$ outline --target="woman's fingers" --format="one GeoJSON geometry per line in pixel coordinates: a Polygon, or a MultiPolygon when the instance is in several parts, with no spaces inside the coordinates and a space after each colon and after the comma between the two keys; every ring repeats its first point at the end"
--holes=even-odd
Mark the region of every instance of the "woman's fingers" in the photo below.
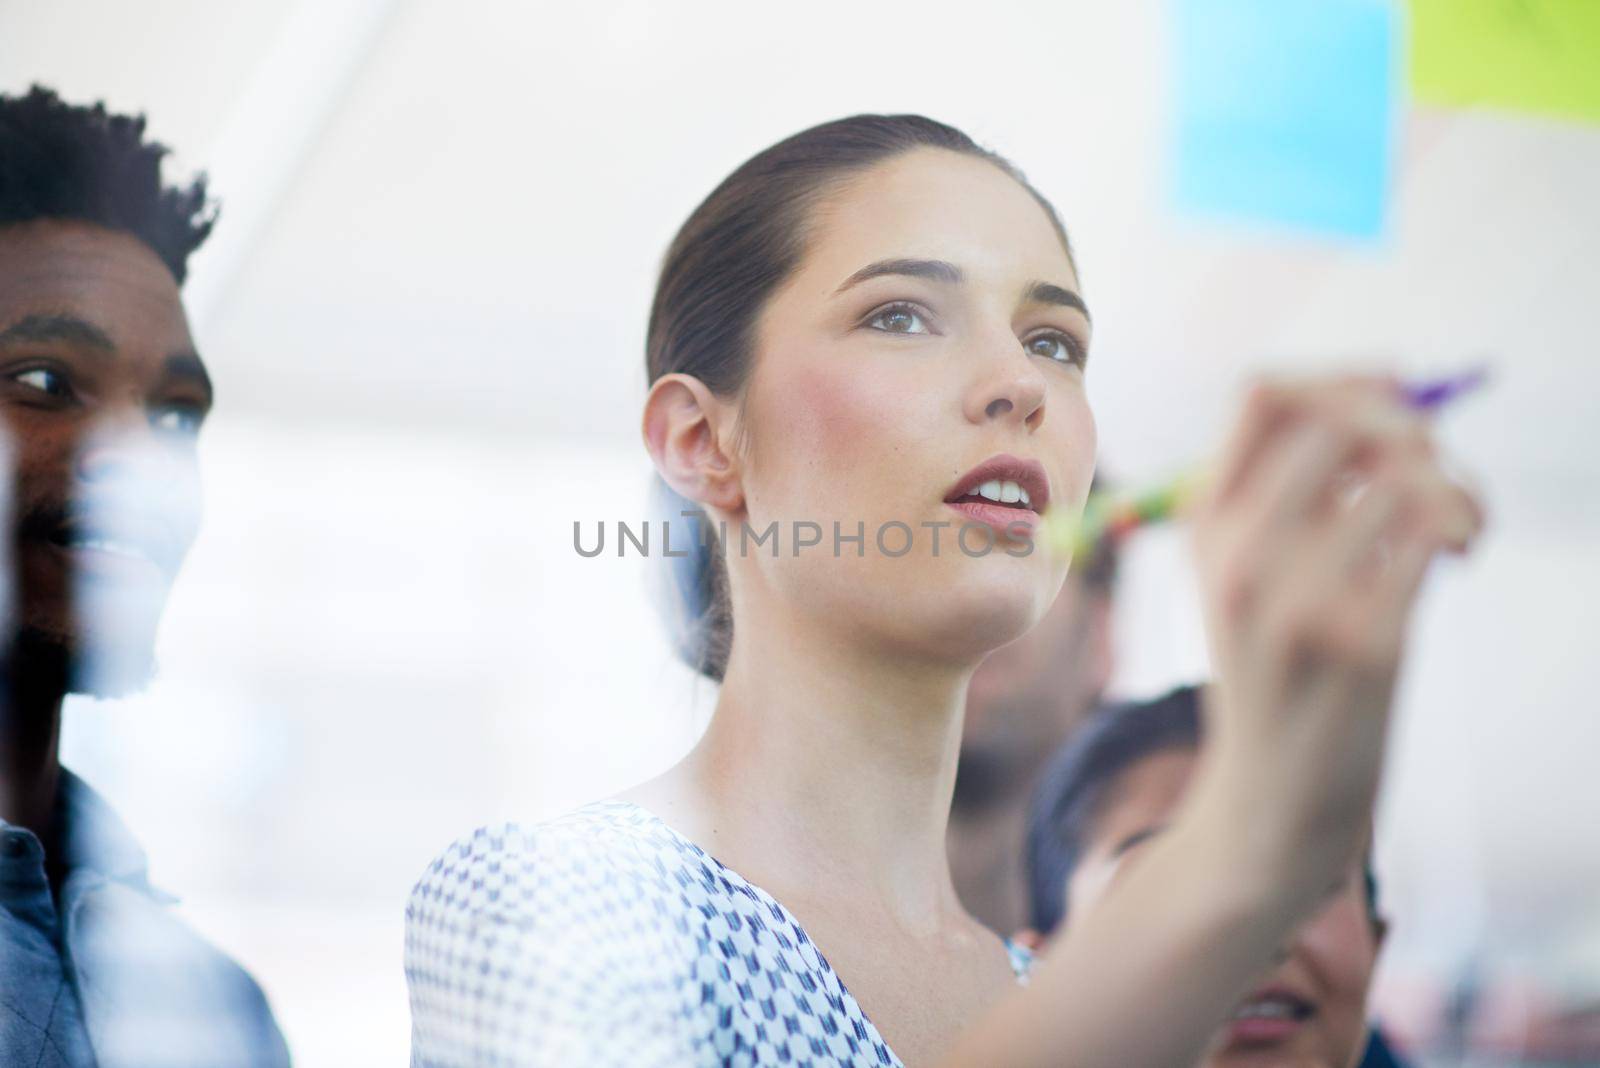
{"type": "Polygon", "coordinates": [[[1484,522],[1484,512],[1474,495],[1458,484],[1441,478],[1438,509],[1441,516],[1439,530],[1444,548],[1455,553],[1464,553],[1481,533],[1484,522]]]}
{"type": "Polygon", "coordinates": [[[1395,519],[1402,514],[1405,503],[1404,490],[1389,478],[1377,478],[1364,486],[1355,501],[1348,506],[1347,516],[1336,527],[1331,538],[1329,568],[1343,582],[1359,582],[1362,576],[1372,568],[1383,545],[1384,534],[1390,533],[1395,519]]]}
{"type": "Polygon", "coordinates": [[[1441,550],[1464,551],[1481,529],[1484,514],[1475,497],[1442,470],[1426,418],[1405,406],[1392,378],[1354,376],[1334,381],[1258,384],[1224,460],[1224,470],[1200,501],[1196,516],[1196,544],[1207,563],[1202,572],[1214,621],[1239,640],[1302,644],[1338,661],[1342,649],[1365,661],[1382,662],[1392,655],[1410,605],[1393,602],[1397,590],[1414,592],[1426,562],[1416,562],[1416,542],[1430,547],[1424,557],[1441,550]],[[1372,595],[1380,575],[1389,600],[1372,595]],[[1388,559],[1405,546],[1402,562],[1388,559]],[[1397,618],[1375,619],[1375,610],[1397,618]]]}
{"type": "Polygon", "coordinates": [[[1233,499],[1254,461],[1260,454],[1262,444],[1272,432],[1281,416],[1283,408],[1277,386],[1269,380],[1261,379],[1253,383],[1247,393],[1241,410],[1213,467],[1208,496],[1218,504],[1233,499]]]}
{"type": "Polygon", "coordinates": [[[1388,376],[1354,375],[1336,379],[1293,380],[1278,378],[1257,379],[1247,394],[1243,408],[1213,468],[1209,496],[1216,505],[1223,505],[1246,493],[1264,458],[1272,454],[1274,439],[1298,421],[1367,400],[1398,398],[1396,379],[1388,376]]]}
{"type": "Polygon", "coordinates": [[[1262,590],[1281,584],[1279,577],[1285,570],[1292,572],[1304,563],[1305,533],[1295,517],[1323,493],[1338,471],[1348,444],[1326,426],[1304,422],[1279,439],[1271,454],[1262,460],[1250,491],[1241,495],[1213,530],[1218,542],[1212,550],[1220,568],[1216,576],[1223,612],[1230,617],[1246,611],[1262,590]]]}
{"type": "MultiPolygon", "coordinates": [[[[1297,649],[1292,659],[1378,669],[1396,660],[1410,604],[1394,600],[1402,591],[1413,597],[1430,554],[1445,549],[1465,550],[1482,525],[1482,511],[1473,496],[1442,471],[1426,420],[1404,406],[1388,381],[1362,377],[1324,385],[1320,390],[1277,387],[1271,398],[1273,428],[1254,432],[1261,454],[1233,470],[1231,500],[1214,493],[1197,516],[1197,545],[1209,562],[1204,575],[1215,620],[1244,640],[1297,649]],[[1418,540],[1430,548],[1420,564],[1416,558],[1418,540]],[[1389,559],[1404,544],[1403,561],[1389,559]]],[[[1254,418],[1270,419],[1265,407],[1254,418]]]]}
{"type": "Polygon", "coordinates": [[[1481,531],[1484,523],[1484,511],[1475,494],[1446,472],[1430,447],[1412,452],[1400,451],[1386,456],[1374,470],[1371,485],[1386,484],[1400,492],[1405,504],[1404,521],[1420,531],[1431,534],[1438,541],[1438,547],[1455,552],[1464,552],[1481,531]]]}
{"type": "Polygon", "coordinates": [[[1402,405],[1391,380],[1363,377],[1320,385],[1258,387],[1254,401],[1238,440],[1254,450],[1253,454],[1224,462],[1231,465],[1215,482],[1210,501],[1212,509],[1229,510],[1236,506],[1270,526],[1286,524],[1335,503],[1341,483],[1399,451],[1432,451],[1425,422],[1402,405]],[[1309,432],[1322,442],[1321,452],[1312,441],[1295,442],[1309,432]],[[1338,480],[1332,476],[1346,466],[1338,480]]]}
{"type": "Polygon", "coordinates": [[[1397,643],[1402,640],[1405,627],[1422,582],[1437,552],[1437,545],[1428,539],[1407,533],[1394,544],[1374,590],[1375,609],[1379,616],[1389,621],[1393,629],[1390,639],[1397,643]]]}
{"type": "Polygon", "coordinates": [[[1359,494],[1306,538],[1296,567],[1277,584],[1276,602],[1263,610],[1266,624],[1316,653],[1370,668],[1396,663],[1411,607],[1431,559],[1441,551],[1464,549],[1477,534],[1481,513],[1471,495],[1444,475],[1432,459],[1413,452],[1394,457],[1363,486],[1359,494]]]}
{"type": "Polygon", "coordinates": [[[1240,494],[1236,507],[1238,529],[1243,538],[1253,542],[1268,542],[1291,526],[1327,492],[1335,475],[1347,458],[1353,443],[1334,426],[1314,420],[1301,420],[1274,441],[1272,449],[1257,465],[1246,491],[1240,494]]]}
{"type": "Polygon", "coordinates": [[[1233,612],[1250,600],[1252,589],[1272,584],[1283,571],[1297,572],[1306,567],[1312,546],[1331,537],[1349,506],[1350,491],[1375,466],[1383,470],[1432,453],[1422,424],[1400,407],[1387,383],[1355,379],[1329,388],[1321,395],[1304,392],[1279,413],[1280,429],[1262,442],[1262,453],[1247,471],[1237,472],[1233,500],[1209,502],[1213,524],[1207,532],[1221,561],[1222,602],[1233,612]]]}

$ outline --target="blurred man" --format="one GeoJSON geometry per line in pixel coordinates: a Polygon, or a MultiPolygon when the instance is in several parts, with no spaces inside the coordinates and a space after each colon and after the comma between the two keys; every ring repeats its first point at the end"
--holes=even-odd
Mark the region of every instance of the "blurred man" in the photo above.
{"type": "Polygon", "coordinates": [[[976,671],[969,692],[947,844],[956,890],[969,912],[995,930],[1007,934],[1024,923],[1026,893],[1021,862],[1028,801],[1046,762],[1098,702],[1112,671],[1112,603],[1118,562],[1114,544],[1108,540],[1086,559],[1075,561],[1059,596],[1040,623],[1021,638],[993,652],[976,671]]]}
{"type": "MultiPolygon", "coordinates": [[[[1048,941],[1070,929],[1072,918],[1090,910],[1138,854],[1141,845],[1165,829],[1180,804],[1198,759],[1201,731],[1200,690],[1184,686],[1154,701],[1110,706],[1099,711],[1050,764],[1031,807],[1027,837],[1030,929],[1019,933],[1017,939],[1048,951],[1048,941]]],[[[1367,993],[1387,926],[1376,909],[1376,885],[1366,857],[1356,858],[1325,903],[1282,947],[1274,966],[1217,1032],[1200,1068],[1355,1068],[1392,1068],[1396,1062],[1365,1019],[1367,993]]]]}
{"type": "Polygon", "coordinates": [[[0,97],[0,414],[10,478],[4,482],[9,537],[0,541],[6,612],[0,614],[0,1063],[34,1068],[286,1066],[288,1052],[261,990],[245,972],[178,921],[168,909],[173,900],[148,884],[143,852],[102,799],[57,762],[61,709],[68,692],[111,697],[140,689],[151,676],[153,640],[170,586],[195,534],[199,514],[196,436],[212,402],[211,384],[191,338],[179,294],[188,257],[212,228],[202,179],[184,190],[161,185],[162,146],[143,142],[144,119],[108,115],[102,107],[72,107],[38,87],[23,97],[0,97]]]}

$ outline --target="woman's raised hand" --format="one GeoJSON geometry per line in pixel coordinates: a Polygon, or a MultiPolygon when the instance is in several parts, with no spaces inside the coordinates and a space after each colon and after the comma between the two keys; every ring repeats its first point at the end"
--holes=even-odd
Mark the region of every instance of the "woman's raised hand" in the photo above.
{"type": "Polygon", "coordinates": [[[1313,898],[1364,842],[1379,779],[1396,680],[1414,602],[1429,564],[1439,552],[1466,552],[1481,529],[1484,513],[1472,494],[1441,470],[1427,418],[1404,405],[1397,380],[1379,375],[1262,383],[1254,386],[1216,467],[1192,505],[1194,546],[1215,677],[1207,708],[1208,757],[1197,788],[1237,817],[1244,863],[1266,863],[1285,886],[1313,898]]]}
{"type": "Polygon", "coordinates": [[[1341,877],[1367,839],[1408,623],[1423,577],[1436,554],[1470,548],[1484,521],[1476,499],[1441,470],[1426,418],[1405,405],[1394,378],[1363,376],[1259,384],[1253,390],[1216,467],[1188,503],[1214,672],[1206,691],[1206,736],[1199,769],[1174,824],[1133,859],[1112,888],[1051,947],[1024,991],[1002,1003],[957,1044],[946,1064],[1039,1068],[1062,1063],[1099,1068],[1155,1068],[1194,1063],[1239,999],[1270,965],[1275,950],[1341,877]]]}

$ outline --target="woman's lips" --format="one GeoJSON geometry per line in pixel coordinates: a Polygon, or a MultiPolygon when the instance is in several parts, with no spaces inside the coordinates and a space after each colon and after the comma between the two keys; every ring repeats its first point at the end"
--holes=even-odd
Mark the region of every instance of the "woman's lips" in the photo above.
{"type": "Polygon", "coordinates": [[[976,500],[964,498],[953,502],[947,502],[948,506],[962,514],[964,518],[991,528],[999,538],[1031,540],[1042,521],[1040,515],[1031,509],[994,503],[982,499],[976,500]]]}
{"type": "Polygon", "coordinates": [[[1307,1021],[1292,1019],[1271,1019],[1259,1018],[1232,1021],[1227,1028],[1227,1045],[1263,1045],[1284,1042],[1296,1035],[1307,1021]]]}
{"type": "Polygon", "coordinates": [[[1314,1004],[1286,990],[1274,990],[1256,994],[1237,1009],[1226,1026],[1226,1045],[1268,1045],[1284,1042],[1295,1036],[1316,1013],[1314,1004]]]}

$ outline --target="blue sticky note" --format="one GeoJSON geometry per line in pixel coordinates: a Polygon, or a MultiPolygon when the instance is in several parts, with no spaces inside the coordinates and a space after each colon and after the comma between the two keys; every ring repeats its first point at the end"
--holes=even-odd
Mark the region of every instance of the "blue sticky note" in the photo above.
{"type": "Polygon", "coordinates": [[[1199,216],[1258,222],[1313,233],[1362,238],[1378,237],[1384,228],[1399,75],[1396,5],[1389,0],[1175,0],[1175,202],[1180,211],[1199,216]]]}

